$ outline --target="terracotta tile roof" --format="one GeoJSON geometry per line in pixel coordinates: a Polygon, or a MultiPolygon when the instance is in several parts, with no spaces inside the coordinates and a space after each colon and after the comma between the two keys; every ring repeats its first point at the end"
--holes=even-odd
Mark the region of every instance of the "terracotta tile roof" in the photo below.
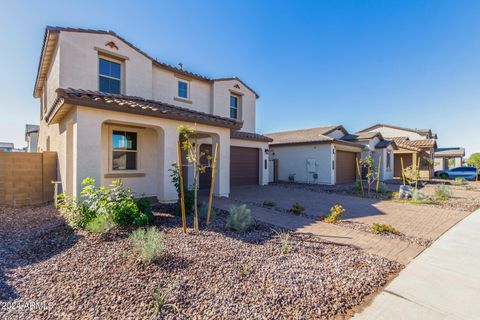
{"type": "Polygon", "coordinates": [[[231,138],[246,140],[256,141],[263,142],[271,142],[274,141],[270,138],[266,136],[260,134],[248,132],[238,131],[231,131],[231,138]]]}
{"type": "Polygon", "coordinates": [[[148,100],[143,98],[118,94],[112,94],[95,91],[67,88],[69,89],[60,88],[56,90],[57,94],[57,99],[47,117],[49,122],[62,105],[66,103],[86,106],[114,111],[125,112],[177,120],[231,128],[236,130],[241,129],[243,122],[233,119],[209,114],[153,100],[148,100]]]}
{"type": "Polygon", "coordinates": [[[435,149],[434,154],[435,157],[464,157],[465,155],[465,149],[460,147],[451,147],[449,148],[439,148],[435,149]]]}
{"type": "Polygon", "coordinates": [[[398,147],[403,148],[404,148],[416,151],[421,151],[423,147],[424,148],[432,148],[436,147],[436,140],[434,139],[411,140],[409,138],[405,137],[395,137],[391,139],[396,143],[398,147]]]}
{"type": "Polygon", "coordinates": [[[420,148],[432,148],[436,147],[436,140],[434,139],[423,139],[421,140],[408,140],[407,143],[408,145],[420,148]]]}
{"type": "Polygon", "coordinates": [[[255,94],[258,99],[259,95],[250,87],[240,79],[236,77],[220,78],[211,78],[189,71],[177,67],[157,60],[158,59],[152,57],[125,39],[114,32],[109,30],[100,30],[68,27],[46,26],[45,33],[39,63],[34,91],[34,96],[38,98],[39,94],[40,81],[43,81],[44,77],[43,73],[45,73],[47,68],[44,66],[43,59],[47,49],[47,45],[49,41],[49,37],[52,35],[57,35],[61,32],[78,32],[82,33],[105,34],[111,35],[119,39],[132,48],[147,58],[151,60],[153,64],[161,68],[196,79],[210,82],[230,80],[236,80],[242,83],[247,88],[255,94]]]}

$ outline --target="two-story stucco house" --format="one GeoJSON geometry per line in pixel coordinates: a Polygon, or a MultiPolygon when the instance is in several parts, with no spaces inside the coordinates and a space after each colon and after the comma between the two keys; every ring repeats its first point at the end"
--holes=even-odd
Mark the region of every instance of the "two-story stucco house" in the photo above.
{"type": "MultiPolygon", "coordinates": [[[[172,163],[177,162],[178,126],[183,125],[197,126],[200,148],[209,149],[218,142],[219,150],[218,170],[214,191],[217,196],[229,196],[230,186],[244,184],[268,184],[268,138],[255,133],[256,123],[256,101],[258,97],[255,91],[238,78],[225,78],[213,79],[159,62],[111,31],[105,31],[52,27],[47,26],[33,95],[40,100],[41,116],[38,146],[39,151],[56,151],[58,155],[58,177],[66,194],[78,195],[81,189],[81,181],[86,177],[94,177],[99,184],[106,185],[116,178],[122,178],[125,184],[136,192],[156,197],[161,201],[169,202],[177,200],[177,194],[169,176],[172,163]]],[[[192,183],[192,169],[185,171],[186,184],[192,183]]],[[[208,187],[209,177],[200,179],[200,187],[208,187]]]]}

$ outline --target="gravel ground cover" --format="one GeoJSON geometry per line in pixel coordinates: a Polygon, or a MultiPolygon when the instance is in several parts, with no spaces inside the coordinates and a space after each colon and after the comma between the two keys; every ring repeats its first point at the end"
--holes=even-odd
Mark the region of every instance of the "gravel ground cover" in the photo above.
{"type": "Polygon", "coordinates": [[[35,319],[99,319],[104,318],[151,319],[154,307],[153,292],[171,293],[167,297],[167,303],[176,307],[164,308],[161,313],[162,319],[316,319],[349,317],[353,309],[364,303],[367,296],[375,292],[400,270],[400,265],[350,247],[328,243],[313,236],[291,234],[289,253],[282,253],[279,231],[266,224],[257,223],[255,228],[243,233],[235,233],[224,229],[225,214],[221,213],[208,231],[190,232],[187,236],[181,235],[180,219],[164,212],[156,212],[155,225],[166,234],[164,255],[152,264],[145,265],[132,253],[128,237],[132,229],[117,229],[107,234],[94,235],[81,231],[74,231],[65,225],[52,206],[21,208],[0,207],[0,220],[5,222],[0,227],[0,301],[18,306],[33,302],[42,304],[31,310],[4,308],[0,310],[0,319],[30,318],[35,319]]]}

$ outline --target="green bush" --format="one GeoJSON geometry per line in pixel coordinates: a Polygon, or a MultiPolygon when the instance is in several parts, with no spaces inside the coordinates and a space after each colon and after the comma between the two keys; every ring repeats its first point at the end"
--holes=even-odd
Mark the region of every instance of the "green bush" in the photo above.
{"type": "Polygon", "coordinates": [[[361,192],[362,188],[361,187],[361,182],[359,181],[357,181],[355,182],[353,187],[354,191],[359,192],[361,192]]]}
{"type": "Polygon", "coordinates": [[[302,214],[305,210],[305,209],[300,203],[296,202],[295,202],[289,210],[288,208],[288,211],[294,214],[298,215],[302,214]]]}
{"type": "Polygon", "coordinates": [[[461,177],[456,177],[452,182],[453,185],[460,186],[466,185],[467,183],[466,179],[461,177]]]}
{"type": "Polygon", "coordinates": [[[129,237],[130,242],[132,243],[133,249],[139,256],[143,262],[148,263],[158,258],[163,253],[164,249],[164,241],[165,237],[164,233],[159,231],[157,228],[152,226],[146,230],[142,228],[138,229],[131,233],[129,237]]]}
{"type": "Polygon", "coordinates": [[[251,212],[251,210],[247,208],[245,204],[239,206],[232,206],[229,211],[229,215],[226,222],[226,227],[238,231],[243,231],[247,230],[251,226],[252,226],[254,221],[251,212]]]}
{"type": "MultiPolygon", "coordinates": [[[[208,204],[203,202],[198,211],[198,214],[200,218],[205,220],[207,219],[208,211],[208,204]]],[[[211,221],[216,220],[218,212],[217,213],[217,209],[212,207],[211,210],[210,215],[210,219],[211,221]]]]}
{"type": "Polygon", "coordinates": [[[389,190],[388,191],[388,187],[385,183],[381,182],[379,185],[378,192],[381,194],[387,194],[389,190]]]}
{"type": "Polygon", "coordinates": [[[447,200],[452,196],[452,192],[450,188],[446,185],[444,185],[442,184],[437,187],[435,191],[435,197],[440,200],[447,200]]]}
{"type": "MultiPolygon", "coordinates": [[[[71,226],[75,228],[85,229],[89,223],[99,216],[103,216],[115,225],[122,226],[133,225],[140,226],[149,223],[153,218],[148,199],[135,200],[133,192],[129,189],[125,188],[121,180],[114,180],[110,186],[106,187],[96,187],[94,178],[85,178],[82,183],[83,187],[80,200],[73,197],[67,197],[63,195],[59,197],[58,208],[71,226]]],[[[102,221],[101,217],[92,225],[97,225],[102,221]]]]}
{"type": "Polygon", "coordinates": [[[104,215],[98,215],[86,224],[88,225],[84,228],[93,233],[102,233],[107,232],[112,229],[115,225],[113,221],[108,217],[104,215]]]}
{"type": "Polygon", "coordinates": [[[372,226],[372,232],[375,233],[385,233],[400,234],[400,232],[392,226],[390,225],[385,224],[373,223],[372,226]]]}

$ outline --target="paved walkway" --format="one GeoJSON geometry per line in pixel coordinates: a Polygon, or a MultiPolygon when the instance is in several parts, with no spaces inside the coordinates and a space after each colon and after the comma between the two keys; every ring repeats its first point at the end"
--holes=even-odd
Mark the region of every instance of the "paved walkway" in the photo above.
{"type": "Polygon", "coordinates": [[[379,223],[390,224],[406,235],[429,240],[434,240],[470,213],[436,208],[432,206],[425,206],[373,199],[362,198],[339,194],[307,190],[300,187],[294,187],[278,185],[270,185],[268,186],[248,186],[232,188],[230,198],[234,200],[257,203],[261,204],[265,201],[274,201],[278,207],[289,209],[293,203],[298,202],[305,207],[306,211],[309,215],[318,216],[329,213],[330,208],[338,203],[346,209],[347,220],[366,224],[379,223]]]}
{"type": "MultiPolygon", "coordinates": [[[[365,250],[367,252],[378,255],[403,264],[407,264],[415,257],[424,250],[424,247],[397,239],[392,239],[335,225],[313,220],[303,216],[298,216],[260,207],[249,206],[255,219],[283,228],[292,230],[296,232],[309,233],[319,236],[327,241],[349,245],[365,250]]],[[[241,202],[225,198],[216,198],[213,205],[220,209],[228,210],[231,205],[239,205],[241,202]]]]}
{"type": "Polygon", "coordinates": [[[391,319],[395,320],[404,319],[480,319],[480,210],[477,210],[443,235],[427,249],[409,264],[374,300],[364,311],[354,317],[354,319],[391,319]]]}

